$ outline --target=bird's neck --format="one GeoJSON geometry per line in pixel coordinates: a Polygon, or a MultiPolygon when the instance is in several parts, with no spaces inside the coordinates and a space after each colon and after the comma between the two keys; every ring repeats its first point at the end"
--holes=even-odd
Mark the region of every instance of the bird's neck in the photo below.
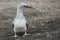
{"type": "Polygon", "coordinates": [[[19,18],[17,19],[21,18],[20,19],[23,18],[24,18],[24,16],[21,8],[21,11],[20,8],[17,8],[17,13],[16,18],[19,18]]]}

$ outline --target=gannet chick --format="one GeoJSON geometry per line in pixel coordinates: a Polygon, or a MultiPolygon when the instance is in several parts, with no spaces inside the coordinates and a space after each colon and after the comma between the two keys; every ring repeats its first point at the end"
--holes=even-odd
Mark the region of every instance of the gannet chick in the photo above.
{"type": "Polygon", "coordinates": [[[13,24],[13,29],[15,34],[14,37],[17,37],[17,33],[20,32],[24,32],[25,34],[23,35],[27,35],[27,31],[26,33],[27,27],[27,22],[23,14],[22,9],[25,8],[31,8],[33,7],[29,6],[25,3],[20,3],[19,5],[18,3],[17,10],[17,14],[14,20],[12,26],[13,24]]]}

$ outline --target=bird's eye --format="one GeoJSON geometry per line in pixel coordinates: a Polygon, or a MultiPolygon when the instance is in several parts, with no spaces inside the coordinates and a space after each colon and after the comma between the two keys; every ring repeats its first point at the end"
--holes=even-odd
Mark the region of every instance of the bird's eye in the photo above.
{"type": "Polygon", "coordinates": [[[33,8],[33,7],[26,5],[22,6],[26,8],[33,8]]]}
{"type": "Polygon", "coordinates": [[[22,6],[25,7],[26,7],[26,5],[22,6]]]}

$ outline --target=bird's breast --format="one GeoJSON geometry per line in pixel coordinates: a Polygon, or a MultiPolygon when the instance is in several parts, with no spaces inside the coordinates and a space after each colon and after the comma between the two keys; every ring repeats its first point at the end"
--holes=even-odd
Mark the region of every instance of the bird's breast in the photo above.
{"type": "Polygon", "coordinates": [[[26,21],[24,20],[15,20],[14,23],[14,31],[19,32],[21,32],[26,30],[26,21]]]}
{"type": "Polygon", "coordinates": [[[25,27],[26,25],[26,20],[15,20],[14,24],[16,28],[17,27],[25,27]]]}

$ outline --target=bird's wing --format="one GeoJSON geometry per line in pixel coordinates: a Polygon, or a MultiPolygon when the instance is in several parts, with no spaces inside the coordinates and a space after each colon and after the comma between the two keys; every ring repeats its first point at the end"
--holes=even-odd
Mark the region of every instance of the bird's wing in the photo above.
{"type": "Polygon", "coordinates": [[[14,23],[11,23],[12,27],[13,30],[14,27],[14,23]]]}
{"type": "Polygon", "coordinates": [[[29,26],[29,25],[28,21],[26,24],[27,30],[29,26]]]}

